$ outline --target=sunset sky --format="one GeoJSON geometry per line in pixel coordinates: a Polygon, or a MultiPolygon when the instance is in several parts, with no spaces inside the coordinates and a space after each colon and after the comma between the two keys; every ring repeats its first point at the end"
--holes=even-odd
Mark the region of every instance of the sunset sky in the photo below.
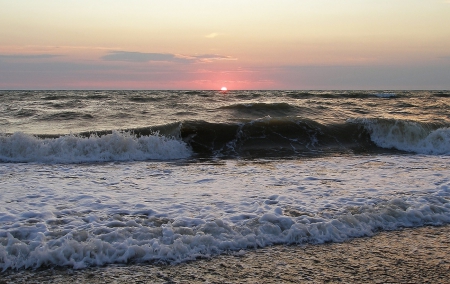
{"type": "Polygon", "coordinates": [[[450,0],[202,0],[19,0],[0,0],[0,89],[219,89],[223,86],[232,89],[450,89],[450,0]]]}

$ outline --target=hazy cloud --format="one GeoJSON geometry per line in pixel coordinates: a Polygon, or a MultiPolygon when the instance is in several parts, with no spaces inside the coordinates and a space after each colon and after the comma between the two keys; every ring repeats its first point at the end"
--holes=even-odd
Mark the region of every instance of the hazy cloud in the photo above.
{"type": "Polygon", "coordinates": [[[139,52],[119,51],[112,51],[105,55],[100,58],[106,61],[116,61],[139,62],[159,61],[172,62],[176,62],[183,61],[186,59],[176,57],[174,54],[162,53],[143,53],[139,52]]]}
{"type": "Polygon", "coordinates": [[[198,55],[194,57],[196,58],[201,59],[207,59],[224,60],[228,60],[232,57],[226,56],[224,56],[216,54],[206,54],[202,55],[198,55]]]}
{"type": "Polygon", "coordinates": [[[426,65],[428,66],[288,66],[280,67],[277,72],[273,72],[273,78],[283,86],[289,86],[293,89],[428,89],[432,90],[437,89],[448,89],[449,85],[448,76],[450,73],[450,66],[426,65]]]}
{"type": "Polygon", "coordinates": [[[220,34],[213,32],[215,33],[211,33],[205,36],[207,38],[214,38],[218,36],[220,34]]]}
{"type": "Polygon", "coordinates": [[[229,56],[225,56],[217,54],[204,54],[202,55],[186,56],[186,58],[190,59],[197,62],[210,62],[224,60],[236,60],[238,59],[229,56]]]}
{"type": "Polygon", "coordinates": [[[112,51],[107,54],[101,57],[102,60],[109,61],[115,61],[138,62],[182,62],[186,63],[193,62],[191,63],[200,62],[210,62],[220,60],[236,60],[236,58],[216,54],[190,55],[185,55],[165,53],[143,53],[139,52],[119,51],[112,51]]]}
{"type": "Polygon", "coordinates": [[[197,75],[190,72],[190,66],[187,64],[175,64],[153,65],[129,64],[125,65],[119,62],[93,61],[67,61],[63,62],[54,60],[2,60],[0,63],[0,90],[9,89],[167,89],[168,87],[180,89],[186,88],[191,81],[195,80],[197,75]]]}

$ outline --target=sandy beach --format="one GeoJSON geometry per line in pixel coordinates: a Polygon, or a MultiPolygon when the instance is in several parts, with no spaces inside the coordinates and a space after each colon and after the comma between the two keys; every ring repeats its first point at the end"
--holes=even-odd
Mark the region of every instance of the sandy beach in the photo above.
{"type": "Polygon", "coordinates": [[[316,245],[290,246],[276,246],[253,250],[237,255],[225,255],[174,265],[156,265],[150,264],[118,265],[80,270],[66,269],[51,269],[34,271],[2,272],[0,283],[169,283],[450,283],[450,225],[441,227],[426,227],[386,232],[382,232],[372,237],[354,239],[343,243],[335,243],[316,245]]]}

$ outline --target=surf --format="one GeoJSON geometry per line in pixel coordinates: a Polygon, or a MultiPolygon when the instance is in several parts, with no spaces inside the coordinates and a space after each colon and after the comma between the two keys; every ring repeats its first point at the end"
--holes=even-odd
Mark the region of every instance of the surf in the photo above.
{"type": "Polygon", "coordinates": [[[71,134],[52,138],[42,138],[19,132],[9,135],[0,135],[0,162],[19,162],[56,163],[79,163],[98,162],[121,161],[164,160],[179,159],[186,158],[191,155],[191,151],[183,141],[179,141],[175,139],[162,136],[156,133],[150,135],[138,136],[129,132],[112,131],[111,133],[102,135],[92,134],[86,137],[71,134]]]}

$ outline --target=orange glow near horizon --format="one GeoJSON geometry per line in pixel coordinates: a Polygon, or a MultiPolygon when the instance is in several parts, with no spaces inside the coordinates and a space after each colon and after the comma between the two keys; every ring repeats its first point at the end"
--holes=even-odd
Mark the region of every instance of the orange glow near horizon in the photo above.
{"type": "Polygon", "coordinates": [[[176,1],[177,10],[171,1],[135,1],[139,6],[123,1],[108,1],[108,5],[100,1],[58,1],[50,0],[34,1],[18,0],[2,6],[0,13],[0,26],[9,27],[0,30],[0,89],[148,89],[215,90],[223,92],[230,90],[281,89],[450,89],[450,82],[445,74],[450,74],[450,0],[408,0],[390,1],[368,0],[278,1],[260,0],[256,6],[252,1],[225,1],[176,1]],[[268,22],[267,15],[277,20],[268,22]]]}

